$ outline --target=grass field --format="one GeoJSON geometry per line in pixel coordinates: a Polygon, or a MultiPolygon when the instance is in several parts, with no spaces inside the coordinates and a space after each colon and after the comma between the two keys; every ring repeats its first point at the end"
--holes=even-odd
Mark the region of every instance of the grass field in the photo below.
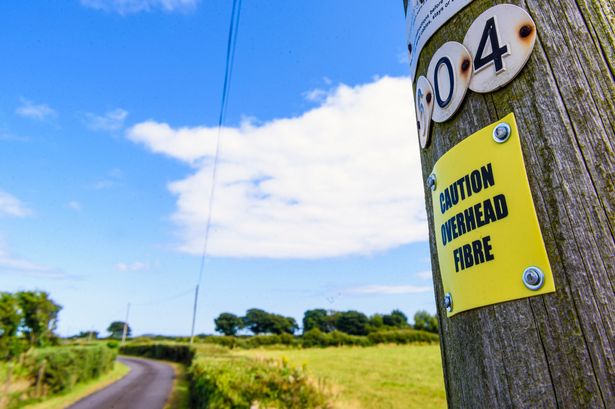
{"type": "Polygon", "coordinates": [[[299,366],[306,364],[309,372],[316,378],[323,379],[332,386],[337,408],[342,409],[434,409],[446,408],[446,403],[439,347],[432,345],[414,345],[402,346],[385,345],[365,348],[348,347],[292,350],[247,350],[233,353],[262,358],[286,358],[293,364],[299,366]]]}

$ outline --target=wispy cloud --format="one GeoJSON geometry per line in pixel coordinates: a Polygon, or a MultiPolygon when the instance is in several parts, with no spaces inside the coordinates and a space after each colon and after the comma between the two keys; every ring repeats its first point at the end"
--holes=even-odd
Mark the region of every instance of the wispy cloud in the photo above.
{"type": "Polygon", "coordinates": [[[329,94],[330,93],[326,90],[320,89],[314,89],[303,93],[304,98],[309,101],[312,102],[320,102],[324,101],[329,94]]]}
{"type": "Polygon", "coordinates": [[[11,254],[6,245],[5,241],[0,237],[0,274],[18,274],[18,275],[38,278],[57,279],[65,279],[70,277],[68,275],[60,270],[36,263],[26,259],[11,254]]]}
{"type": "Polygon", "coordinates": [[[102,115],[98,115],[93,113],[84,113],[84,124],[90,129],[96,131],[106,131],[108,132],[120,130],[124,127],[124,122],[128,115],[128,111],[118,108],[102,115]]]}
{"type": "Polygon", "coordinates": [[[121,169],[113,168],[107,174],[104,178],[95,182],[91,187],[96,190],[100,190],[109,189],[120,185],[123,177],[123,173],[121,169]]]}
{"type": "Polygon", "coordinates": [[[368,286],[357,287],[346,290],[345,293],[359,295],[394,295],[413,294],[433,291],[432,286],[424,286],[402,285],[395,286],[387,285],[366,285],[368,286]]]}
{"type": "Polygon", "coordinates": [[[428,280],[432,279],[432,272],[430,271],[422,271],[420,272],[415,273],[415,274],[416,277],[422,280],[428,280]]]}
{"type": "Polygon", "coordinates": [[[16,197],[4,191],[0,190],[0,216],[24,217],[32,215],[32,210],[28,207],[16,197]]]}
{"type": "Polygon", "coordinates": [[[142,262],[137,261],[137,262],[128,263],[122,262],[118,263],[114,266],[116,270],[124,272],[129,271],[145,271],[150,269],[150,265],[148,263],[142,262]]]}
{"type": "Polygon", "coordinates": [[[15,135],[9,132],[7,132],[0,130],[0,141],[15,142],[28,142],[30,139],[26,137],[15,135]]]}
{"type": "Polygon", "coordinates": [[[76,211],[80,211],[82,210],[82,206],[80,202],[73,200],[74,201],[69,201],[67,205],[69,209],[76,211]]]}
{"type": "Polygon", "coordinates": [[[21,98],[21,105],[16,110],[16,114],[23,117],[41,121],[51,118],[57,117],[57,112],[48,105],[40,103],[34,103],[34,102],[24,98],[21,98]]]}
{"type": "MultiPolygon", "coordinates": [[[[288,258],[320,258],[356,254],[368,254],[427,239],[427,230],[418,145],[413,123],[409,79],[385,77],[368,84],[352,87],[341,85],[332,89],[318,106],[298,117],[276,119],[262,124],[247,123],[223,129],[215,201],[212,215],[214,228],[210,238],[210,254],[218,256],[288,258]]],[[[165,123],[147,121],[128,129],[126,137],[152,151],[184,162],[195,170],[192,175],[170,184],[169,189],[177,198],[177,208],[171,219],[179,226],[180,250],[200,255],[208,210],[208,198],[217,131],[215,127],[174,128],[165,123]]]]}
{"type": "Polygon", "coordinates": [[[155,10],[162,10],[166,12],[173,12],[178,11],[182,12],[193,11],[197,6],[200,0],[80,0],[83,6],[107,12],[112,12],[124,15],[155,10]]]}

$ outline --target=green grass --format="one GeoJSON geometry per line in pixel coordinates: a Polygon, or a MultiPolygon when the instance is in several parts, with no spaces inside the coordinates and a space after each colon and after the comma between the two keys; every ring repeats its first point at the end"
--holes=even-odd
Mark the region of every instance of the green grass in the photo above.
{"type": "Polygon", "coordinates": [[[355,408],[372,409],[427,409],[446,408],[446,403],[440,353],[439,347],[432,345],[409,345],[405,346],[383,345],[365,348],[355,347],[348,347],[317,349],[285,350],[250,350],[233,352],[233,354],[264,358],[286,358],[293,364],[299,366],[306,364],[309,372],[313,377],[324,380],[332,385],[336,408],[345,409],[355,408]]]}
{"type": "Polygon", "coordinates": [[[72,390],[65,394],[54,396],[41,402],[26,406],[29,409],[62,409],[95,392],[117,381],[127,375],[130,370],[128,366],[119,362],[115,362],[114,369],[97,379],[91,381],[76,385],[72,390]]]}
{"type": "Polygon", "coordinates": [[[189,409],[189,384],[187,378],[185,365],[167,361],[163,361],[172,366],[175,372],[175,378],[173,384],[173,389],[169,400],[163,409],[189,409]]]}

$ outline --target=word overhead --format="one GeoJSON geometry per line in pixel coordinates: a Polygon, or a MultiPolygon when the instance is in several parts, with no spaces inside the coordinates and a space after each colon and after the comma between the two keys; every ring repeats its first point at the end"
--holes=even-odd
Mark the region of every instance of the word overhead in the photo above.
{"type": "Polygon", "coordinates": [[[450,294],[454,307],[449,309],[448,316],[474,308],[556,291],[551,271],[527,179],[514,113],[481,130],[465,139],[442,156],[435,165],[432,174],[433,186],[432,197],[437,248],[444,293],[450,294]],[[539,288],[528,288],[523,275],[529,267],[543,274],[539,288]]]}

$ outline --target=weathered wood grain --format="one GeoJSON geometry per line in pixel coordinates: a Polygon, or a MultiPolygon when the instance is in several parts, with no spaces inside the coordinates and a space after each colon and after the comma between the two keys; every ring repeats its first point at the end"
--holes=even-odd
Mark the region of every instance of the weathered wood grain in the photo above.
{"type": "MultiPolygon", "coordinates": [[[[529,12],[537,24],[538,38],[530,61],[517,78],[503,89],[484,95],[469,92],[459,112],[447,123],[432,125],[432,144],[421,153],[424,181],[428,177],[436,161],[448,150],[464,138],[511,112],[516,114],[532,193],[557,287],[556,293],[480,308],[447,318],[441,302],[443,295],[434,234],[431,192],[425,189],[436,300],[439,310],[443,364],[449,405],[455,408],[615,408],[615,78],[615,4],[610,0],[512,0],[505,2],[521,6],[529,12]]],[[[425,74],[431,55],[446,41],[462,41],[472,21],[487,8],[502,1],[475,0],[440,29],[428,42],[419,59],[417,77],[425,74]]]]}

